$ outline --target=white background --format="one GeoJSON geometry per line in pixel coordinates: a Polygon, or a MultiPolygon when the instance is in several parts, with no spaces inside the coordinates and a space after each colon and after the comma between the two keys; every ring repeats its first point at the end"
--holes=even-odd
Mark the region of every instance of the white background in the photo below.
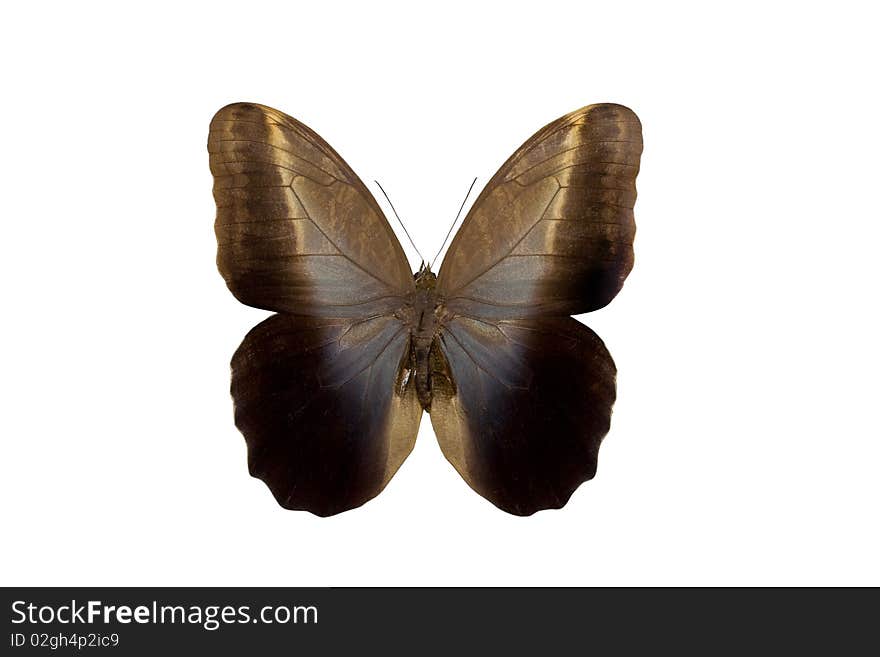
{"type": "Polygon", "coordinates": [[[7,5],[0,20],[2,144],[2,421],[0,582],[6,585],[393,585],[880,584],[878,380],[878,124],[876,18],[856,4],[738,4],[729,11],[673,3],[442,3],[433,9],[383,3],[164,5],[7,5]],[[208,122],[217,108],[239,99],[269,104],[306,122],[335,146],[365,181],[381,180],[423,251],[436,250],[473,176],[482,184],[522,141],[555,117],[588,103],[611,101],[631,106],[643,121],[645,149],[638,184],[636,266],[621,294],[606,309],[582,318],[605,340],[619,367],[618,402],[595,480],[580,487],[566,508],[523,518],[506,515],[469,490],[441,454],[426,416],[415,451],[383,494],[360,509],[327,519],[280,509],[262,482],[247,476],[244,441],[233,425],[228,386],[230,356],[247,330],[267,314],[235,302],[215,268],[214,210],[206,144],[208,122]]]}

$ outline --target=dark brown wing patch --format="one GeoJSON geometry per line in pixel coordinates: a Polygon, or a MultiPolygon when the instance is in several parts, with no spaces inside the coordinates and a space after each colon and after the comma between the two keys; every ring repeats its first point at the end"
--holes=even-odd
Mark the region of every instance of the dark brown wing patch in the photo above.
{"type": "Polygon", "coordinates": [[[361,320],[313,318],[280,314],[273,316],[256,326],[246,337],[232,359],[232,388],[236,424],[247,440],[249,472],[264,481],[282,506],[327,516],[356,507],[380,493],[414,446],[422,411],[413,386],[397,389],[395,385],[403,360],[408,354],[409,335],[402,324],[392,317],[378,317],[361,320]]]}
{"type": "Polygon", "coordinates": [[[441,333],[442,348],[455,389],[451,388],[449,380],[435,372],[431,419],[443,453],[474,490],[500,508],[516,515],[529,515],[539,510],[563,506],[578,486],[595,475],[600,442],[609,429],[611,409],[615,399],[615,365],[600,339],[589,329],[570,317],[482,322],[458,319],[445,325],[441,333]]]}

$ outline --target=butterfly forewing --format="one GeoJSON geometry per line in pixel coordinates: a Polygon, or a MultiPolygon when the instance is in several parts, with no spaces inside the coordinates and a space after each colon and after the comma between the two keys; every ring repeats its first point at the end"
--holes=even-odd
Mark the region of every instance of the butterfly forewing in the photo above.
{"type": "Polygon", "coordinates": [[[222,108],[211,122],[208,145],[217,211],[215,227],[218,243],[217,265],[234,295],[245,304],[271,310],[313,315],[359,317],[396,310],[414,285],[407,259],[389,224],[371,194],[342,158],[317,134],[293,118],[263,105],[239,103],[222,108]]]}
{"type": "Polygon", "coordinates": [[[445,298],[450,311],[502,317],[579,314],[603,307],[618,293],[633,264],[635,182],[642,146],[640,122],[632,111],[619,105],[591,105],[560,118],[534,135],[502,166],[477,199],[449,248],[438,276],[438,293],[445,298]]]}

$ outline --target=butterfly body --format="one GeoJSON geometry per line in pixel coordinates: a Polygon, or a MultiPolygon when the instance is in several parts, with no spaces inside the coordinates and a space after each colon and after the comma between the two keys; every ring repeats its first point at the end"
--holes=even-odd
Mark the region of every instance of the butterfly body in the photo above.
{"type": "Polygon", "coordinates": [[[415,288],[408,297],[407,302],[397,315],[404,323],[409,330],[410,344],[410,356],[404,367],[411,372],[411,376],[403,375],[407,382],[415,386],[419,402],[424,410],[429,411],[431,402],[431,351],[438,336],[439,328],[438,316],[441,310],[436,292],[436,276],[428,267],[424,266],[414,274],[415,288]]]}
{"type": "Polygon", "coordinates": [[[324,516],[355,508],[379,494],[412,450],[423,412],[428,411],[443,454],[474,490],[503,510],[519,515],[563,506],[575,489],[596,473],[599,446],[608,429],[616,391],[614,362],[598,335],[569,315],[590,312],[607,305],[620,289],[633,264],[635,182],[642,147],[640,122],[631,110],[616,104],[589,105],[550,123],[524,143],[493,176],[467,214],[436,275],[424,265],[414,274],[383,212],[358,176],[319,135],[292,117],[262,105],[239,102],[221,109],[212,120],[208,143],[217,212],[218,266],[232,293],[244,303],[276,312],[247,335],[231,360],[235,423],[247,439],[249,472],[264,481],[282,506],[324,516]]]}

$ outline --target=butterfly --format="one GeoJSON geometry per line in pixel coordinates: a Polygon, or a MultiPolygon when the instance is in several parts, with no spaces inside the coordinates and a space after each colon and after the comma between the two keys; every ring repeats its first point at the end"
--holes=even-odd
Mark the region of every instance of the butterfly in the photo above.
{"type": "Polygon", "coordinates": [[[427,411],[444,455],[472,489],[504,511],[521,516],[565,505],[577,486],[595,476],[600,442],[607,433],[616,392],[616,366],[599,336],[571,316],[602,308],[617,295],[633,265],[635,183],[642,149],[641,124],[632,110],[617,104],[594,104],[562,116],[533,135],[502,166],[478,196],[453,239],[436,275],[424,262],[415,274],[379,205],[358,176],[318,134],[287,114],[259,104],[237,103],[222,108],[211,120],[208,145],[216,207],[217,265],[232,294],[242,303],[276,313],[249,331],[231,362],[235,424],[247,440],[249,473],[265,482],[281,506],[327,516],[358,507],[380,493],[413,449],[423,411],[427,411]]]}

